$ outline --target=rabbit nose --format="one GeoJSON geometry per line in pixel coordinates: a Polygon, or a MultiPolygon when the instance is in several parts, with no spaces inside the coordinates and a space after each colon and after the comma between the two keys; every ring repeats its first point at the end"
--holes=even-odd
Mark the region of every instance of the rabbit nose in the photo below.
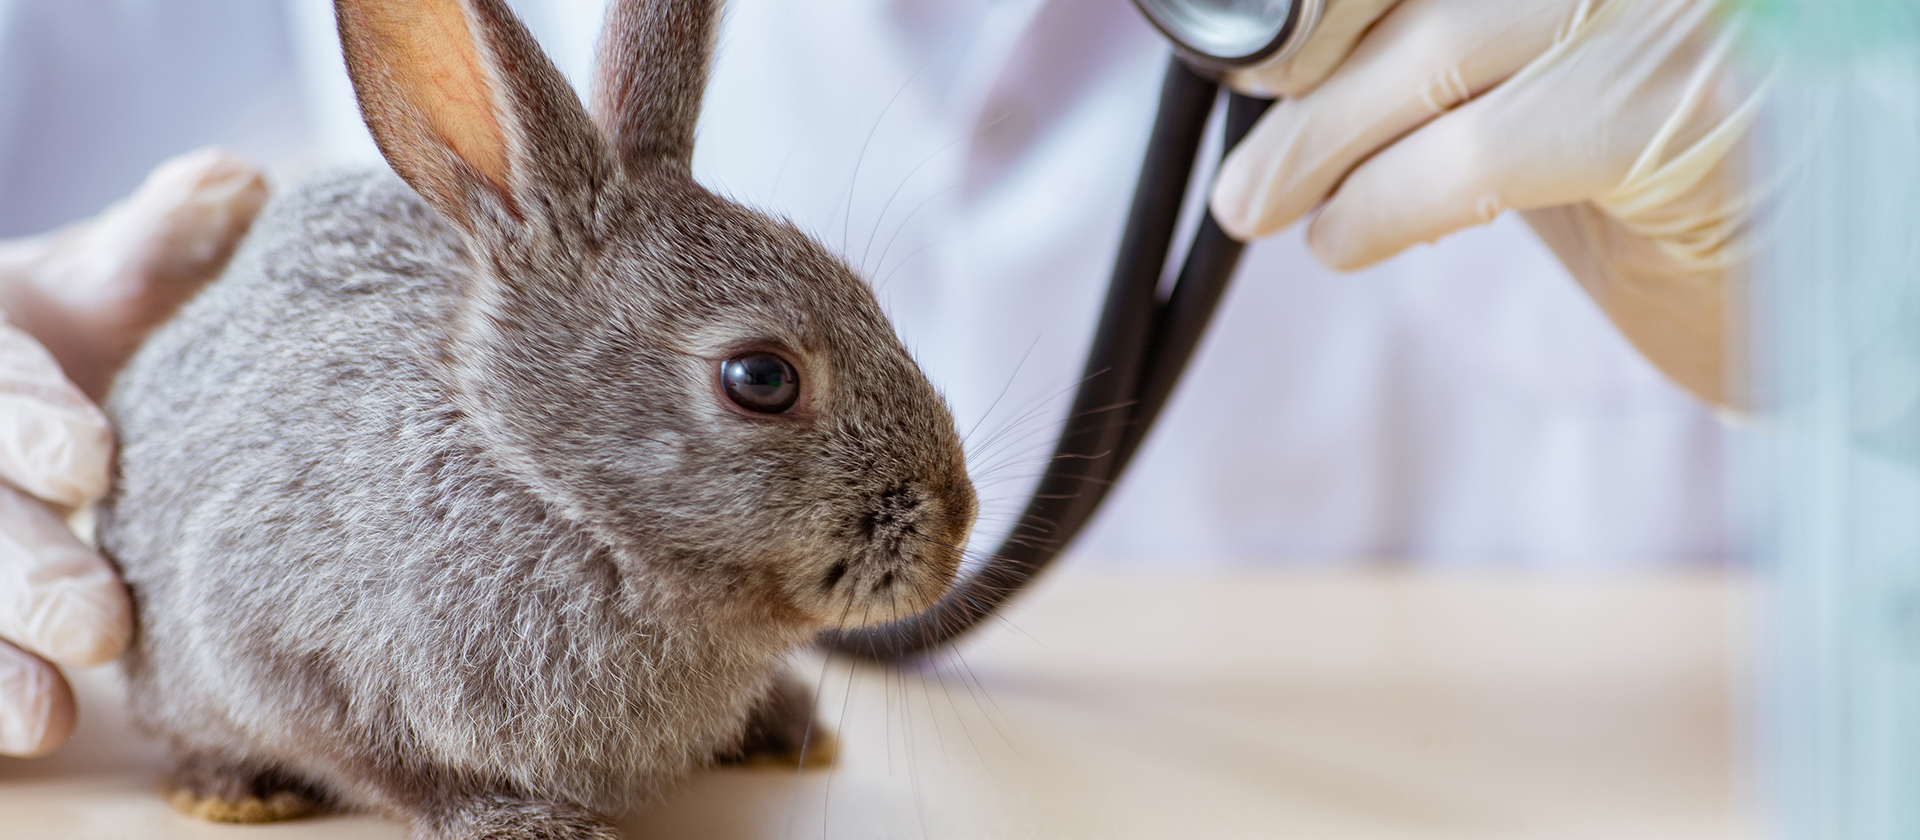
{"type": "Polygon", "coordinates": [[[898,554],[904,539],[914,531],[920,518],[919,514],[927,499],[927,494],[909,485],[899,485],[880,493],[859,520],[855,529],[858,535],[890,554],[898,554]]]}
{"type": "MultiPolygon", "coordinates": [[[[902,484],[880,494],[859,521],[855,532],[869,543],[871,556],[890,562],[939,563],[945,553],[960,551],[970,530],[973,515],[971,505],[959,508],[949,494],[935,494],[916,484],[902,484]]],[[[970,495],[961,501],[971,501],[970,495]]]]}

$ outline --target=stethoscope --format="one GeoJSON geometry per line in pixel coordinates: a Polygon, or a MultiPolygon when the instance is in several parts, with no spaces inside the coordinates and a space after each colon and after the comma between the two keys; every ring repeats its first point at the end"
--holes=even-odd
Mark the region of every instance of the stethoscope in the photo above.
{"type": "MultiPolygon", "coordinates": [[[[1170,289],[1159,288],[1207,125],[1220,98],[1219,73],[1284,60],[1305,43],[1319,21],[1324,0],[1134,0],[1150,22],[1172,41],[1177,54],[1166,70],[1156,116],[1091,350],[1052,458],[1017,523],[994,555],[958,581],[936,605],[913,617],[879,627],[830,635],[826,643],[841,651],[883,660],[899,659],[942,645],[990,616],[1059,555],[1090,520],[1131,459],[1179,380],[1238,264],[1244,245],[1221,230],[1209,213],[1200,224],[1170,289]]],[[[1227,94],[1222,150],[1232,150],[1274,100],[1227,94]]]]}

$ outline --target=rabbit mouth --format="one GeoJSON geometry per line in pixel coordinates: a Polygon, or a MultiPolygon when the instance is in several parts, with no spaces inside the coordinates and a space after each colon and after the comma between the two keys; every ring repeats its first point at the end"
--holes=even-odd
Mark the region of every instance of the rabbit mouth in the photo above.
{"type": "Polygon", "coordinates": [[[910,616],[930,606],[944,593],[954,577],[954,571],[945,564],[907,561],[901,562],[873,562],[869,557],[860,560],[840,559],[831,564],[822,575],[817,589],[827,625],[838,628],[849,628],[885,623],[910,616]]]}
{"type": "Polygon", "coordinates": [[[971,522],[954,523],[941,501],[918,489],[902,486],[883,493],[847,528],[854,549],[819,570],[813,587],[831,626],[854,627],[894,621],[924,610],[943,595],[958,571],[964,541],[971,522]]]}

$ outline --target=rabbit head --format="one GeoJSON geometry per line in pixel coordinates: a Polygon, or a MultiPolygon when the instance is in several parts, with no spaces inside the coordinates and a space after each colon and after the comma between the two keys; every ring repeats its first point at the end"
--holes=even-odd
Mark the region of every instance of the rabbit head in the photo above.
{"type": "Polygon", "coordinates": [[[977,507],[950,412],[894,334],[870,290],[846,264],[791,226],[715,196],[690,177],[695,128],[718,16],[717,0],[614,0],[599,51],[591,114],[501,0],[339,0],[336,7],[347,62],[366,121],[389,164],[462,236],[471,259],[471,279],[442,357],[457,407],[480,429],[488,455],[554,508],[598,534],[632,577],[794,625],[847,627],[896,619],[932,604],[954,576],[977,507]]]}

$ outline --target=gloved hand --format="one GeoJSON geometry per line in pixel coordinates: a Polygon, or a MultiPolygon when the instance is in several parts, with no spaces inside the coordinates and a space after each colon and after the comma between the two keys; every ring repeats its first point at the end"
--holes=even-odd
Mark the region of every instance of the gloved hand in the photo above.
{"type": "Polygon", "coordinates": [[[1245,240],[1274,233],[1321,205],[1306,235],[1320,260],[1340,270],[1364,267],[1408,248],[1517,209],[1639,350],[1675,381],[1710,402],[1728,402],[1723,353],[1725,301],[1745,262],[1744,238],[1753,203],[1739,154],[1761,93],[1733,66],[1731,25],[1706,0],[1330,0],[1322,30],[1290,61],[1229,79],[1244,91],[1288,94],[1224,162],[1212,195],[1212,210],[1225,230],[1245,240]]]}
{"type": "Polygon", "coordinates": [[[97,500],[107,489],[112,440],[105,416],[62,375],[52,356],[30,337],[10,324],[0,324],[0,476],[8,483],[0,486],[0,752],[24,756],[43,755],[66,741],[74,720],[73,700],[65,680],[50,662],[73,666],[95,665],[117,656],[131,635],[131,613],[126,592],[108,563],[76,538],[52,506],[72,510],[97,500]]]}
{"type": "Polygon", "coordinates": [[[265,183],[258,169],[229,153],[206,149],[170,160],[157,168],[135,195],[87,221],[36,239],[0,242],[0,406],[0,605],[0,754],[37,757],[65,743],[76,717],[70,688],[54,664],[85,667],[117,657],[132,633],[128,595],[111,566],[70,531],[62,516],[99,499],[107,491],[112,442],[108,421],[70,377],[79,371],[98,396],[144,335],[219,272],[266,199],[265,183]]]}

